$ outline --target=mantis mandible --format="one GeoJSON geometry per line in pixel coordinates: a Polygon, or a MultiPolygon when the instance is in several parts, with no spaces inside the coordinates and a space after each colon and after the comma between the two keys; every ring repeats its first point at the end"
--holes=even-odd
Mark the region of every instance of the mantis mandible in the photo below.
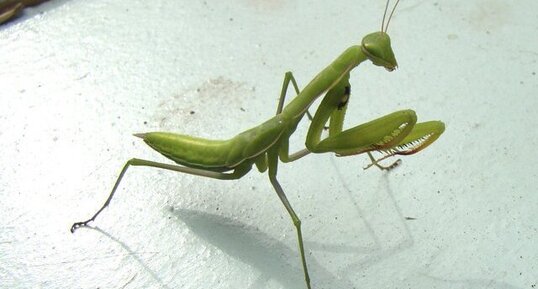
{"type": "Polygon", "coordinates": [[[395,4],[385,25],[385,20],[390,0],[387,1],[380,31],[366,35],[360,44],[349,47],[301,90],[291,72],[285,74],[276,115],[259,125],[243,132],[228,140],[212,140],[166,132],[154,132],[135,134],[152,148],[177,164],[175,165],[134,158],[127,161],[123,167],[107,199],[100,209],[89,220],[72,224],[71,232],[92,222],[110,203],[123,177],[130,166],[142,166],[151,167],[222,180],[232,180],[241,178],[251,170],[254,164],[261,173],[268,172],[270,182],[291,218],[296,230],[301,261],[307,288],[311,288],[301,229],[301,221],[292,207],[277,178],[279,160],[284,163],[292,162],[312,153],[322,153],[331,152],[339,156],[346,156],[367,153],[373,165],[386,171],[398,165],[399,160],[388,166],[381,165],[379,161],[397,155],[408,155],[416,153],[430,145],[444,132],[445,126],[442,121],[432,121],[417,123],[416,113],[411,110],[401,110],[343,131],[343,123],[351,90],[349,81],[350,71],[366,60],[393,72],[397,64],[387,32],[388,26],[399,0],[395,4]],[[306,113],[311,122],[305,144],[306,148],[290,154],[289,149],[289,139],[306,113]],[[294,88],[296,95],[284,108],[284,103],[290,81],[294,88]],[[309,114],[308,110],[315,100],[324,95],[313,117],[309,114]],[[375,151],[383,153],[383,157],[377,159],[371,154],[375,151]],[[322,139],[322,132],[328,128],[328,136],[322,139]]]}

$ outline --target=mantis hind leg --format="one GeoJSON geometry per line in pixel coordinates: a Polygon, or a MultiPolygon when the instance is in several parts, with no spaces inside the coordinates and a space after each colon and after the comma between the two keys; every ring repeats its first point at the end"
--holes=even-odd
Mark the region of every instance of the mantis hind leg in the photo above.
{"type": "Polygon", "coordinates": [[[73,234],[76,229],[86,226],[91,222],[109,205],[119,185],[127,170],[131,166],[140,166],[153,167],[168,170],[184,173],[218,179],[227,180],[231,180],[240,178],[250,171],[251,165],[237,166],[232,173],[224,173],[207,170],[186,167],[162,163],[140,159],[133,158],[126,162],[121,171],[107,199],[100,209],[88,220],[74,223],[70,230],[73,234]]]}
{"type": "Polygon", "coordinates": [[[268,154],[268,159],[269,177],[270,181],[278,196],[291,218],[293,223],[296,228],[298,243],[302,264],[305,279],[308,289],[311,289],[310,280],[306,260],[304,249],[304,246],[301,228],[301,221],[295,212],[288,200],[283,190],[276,177],[278,165],[278,148],[273,148],[268,154]]]}

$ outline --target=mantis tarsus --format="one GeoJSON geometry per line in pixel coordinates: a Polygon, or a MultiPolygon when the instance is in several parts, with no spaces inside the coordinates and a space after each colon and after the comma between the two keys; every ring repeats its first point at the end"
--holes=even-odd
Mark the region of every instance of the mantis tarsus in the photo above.
{"type": "Polygon", "coordinates": [[[103,206],[89,219],[72,225],[71,232],[90,223],[108,206],[128,168],[132,166],[146,166],[217,179],[228,180],[239,179],[250,171],[254,164],[261,173],[268,171],[269,179],[277,194],[291,218],[296,229],[301,260],[307,287],[311,288],[304,250],[300,219],[294,211],[277,179],[277,170],[279,161],[286,163],[297,160],[311,153],[319,153],[332,152],[339,156],[346,156],[367,153],[373,165],[386,170],[398,165],[399,160],[388,166],[382,166],[378,161],[397,155],[407,155],[416,153],[434,142],[444,131],[444,123],[437,121],[417,123],[415,112],[411,110],[401,110],[343,131],[343,123],[351,90],[349,80],[350,71],[364,61],[369,60],[375,65],[392,71],[398,66],[387,33],[388,25],[399,0],[395,4],[385,26],[385,19],[390,0],[387,0],[381,30],[367,35],[362,39],[361,45],[351,46],[315,77],[307,86],[300,90],[292,73],[288,71],[285,75],[278,105],[276,115],[258,126],[249,129],[228,140],[211,140],[185,135],[163,132],[155,132],[135,134],[151,147],[179,165],[169,164],[134,158],[127,161],[120,173],[109,196],[103,206]],[[295,153],[289,154],[289,139],[306,113],[311,120],[306,139],[306,148],[295,153]],[[290,81],[297,95],[284,108],[284,103],[290,81]],[[315,100],[324,95],[315,115],[311,117],[308,110],[315,100]],[[386,155],[376,160],[370,152],[377,151],[386,155]],[[322,139],[322,131],[328,128],[328,136],[322,139]]]}

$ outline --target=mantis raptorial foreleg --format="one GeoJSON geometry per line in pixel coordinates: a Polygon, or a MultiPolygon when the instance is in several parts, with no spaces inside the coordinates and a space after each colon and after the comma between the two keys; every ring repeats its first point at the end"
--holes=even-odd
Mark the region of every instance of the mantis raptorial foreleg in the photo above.
{"type": "Polygon", "coordinates": [[[414,111],[406,110],[395,112],[374,120],[342,131],[343,123],[351,91],[348,73],[336,84],[329,89],[317,110],[307,136],[306,145],[309,151],[316,153],[333,152],[340,156],[347,156],[356,154],[367,153],[373,164],[383,170],[389,170],[399,165],[400,159],[388,166],[382,166],[378,162],[390,156],[412,154],[423,149],[435,141],[444,130],[444,124],[436,121],[416,124],[417,117],[414,111]],[[330,118],[329,136],[322,140],[321,135],[324,126],[330,118]],[[370,152],[375,150],[386,152],[387,156],[376,160],[370,152]]]}
{"type": "Polygon", "coordinates": [[[393,135],[405,124],[404,128],[408,128],[403,133],[409,130],[416,122],[416,117],[413,111],[404,111],[393,113],[384,117],[342,131],[342,125],[344,118],[344,113],[339,113],[339,108],[347,105],[347,100],[349,97],[350,87],[347,75],[329,90],[317,110],[307,135],[306,145],[309,150],[316,153],[329,152],[333,152],[340,155],[344,154],[361,153],[368,151],[373,150],[376,143],[385,142],[378,147],[385,145],[393,145],[397,143],[393,139],[393,135]],[[326,139],[321,139],[321,134],[324,126],[335,113],[337,113],[338,121],[331,122],[329,129],[329,135],[326,139]]]}

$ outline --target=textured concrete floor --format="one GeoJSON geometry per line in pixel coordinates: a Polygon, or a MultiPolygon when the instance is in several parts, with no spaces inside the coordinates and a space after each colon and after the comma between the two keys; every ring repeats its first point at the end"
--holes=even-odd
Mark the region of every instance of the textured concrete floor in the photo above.
{"type": "MultiPolygon", "coordinates": [[[[379,29],[384,1],[286,1],[282,0],[182,1],[70,1],[51,1],[26,11],[22,17],[0,28],[0,288],[304,288],[294,229],[266,176],[254,171],[240,181],[224,182],[144,168],[133,168],[128,172],[111,206],[93,224],[96,228],[69,233],[71,223],[89,217],[102,204],[124,162],[133,157],[167,161],[130,134],[144,131],[166,130],[213,138],[227,138],[270,117],[275,111],[284,72],[292,69],[302,87],[347,47],[359,43],[362,36],[379,29]]],[[[391,74],[367,62],[353,71],[351,81],[353,87],[346,128],[399,109],[415,108],[420,120],[441,119],[448,127],[438,142],[419,154],[404,158],[402,166],[389,173],[361,168],[369,162],[365,156],[339,158],[329,155],[315,155],[279,167],[279,179],[302,220],[313,288],[474,288],[533,288],[538,286],[537,146],[538,68],[538,2],[489,0],[426,1],[402,0],[388,30],[400,68],[391,74]]],[[[292,148],[302,148],[308,123],[303,122],[292,141],[292,148]]]]}

